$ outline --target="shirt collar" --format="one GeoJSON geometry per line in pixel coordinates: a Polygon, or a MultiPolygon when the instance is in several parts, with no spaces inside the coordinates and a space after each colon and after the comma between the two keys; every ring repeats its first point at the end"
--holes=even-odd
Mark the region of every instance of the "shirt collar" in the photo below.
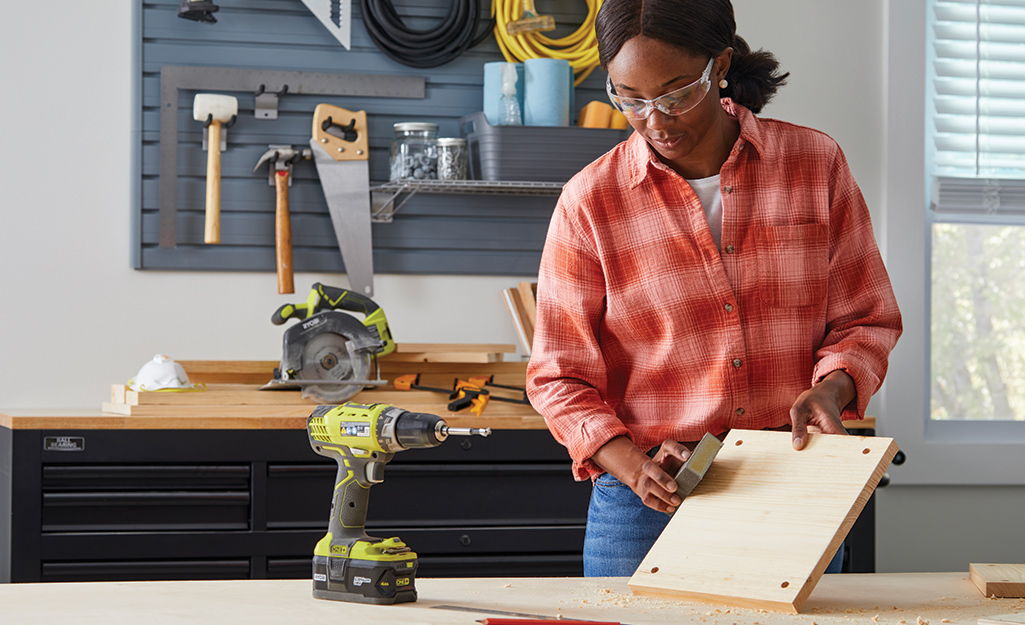
{"type": "MultiPolygon", "coordinates": [[[[640,133],[634,132],[628,139],[626,148],[629,159],[629,170],[630,174],[629,185],[632,189],[639,185],[655,168],[667,168],[657,157],[655,152],[640,133]]],[[[747,143],[760,154],[763,150],[764,142],[758,118],[745,107],[732,101],[728,98],[722,98],[720,102],[727,114],[737,119],[740,125],[740,140],[747,143]]]]}

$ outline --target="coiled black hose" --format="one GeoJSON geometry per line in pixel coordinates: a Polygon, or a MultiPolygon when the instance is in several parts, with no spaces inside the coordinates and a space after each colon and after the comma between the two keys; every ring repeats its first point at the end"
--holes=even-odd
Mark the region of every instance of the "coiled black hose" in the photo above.
{"type": "Polygon", "coordinates": [[[390,0],[361,0],[362,17],[370,37],[381,51],[395,61],[411,67],[422,68],[436,67],[452,61],[468,49],[481,43],[490,35],[495,21],[490,19],[482,32],[475,36],[480,18],[480,0],[453,0],[448,12],[441,24],[426,30],[414,30],[407,27],[390,0]]]}

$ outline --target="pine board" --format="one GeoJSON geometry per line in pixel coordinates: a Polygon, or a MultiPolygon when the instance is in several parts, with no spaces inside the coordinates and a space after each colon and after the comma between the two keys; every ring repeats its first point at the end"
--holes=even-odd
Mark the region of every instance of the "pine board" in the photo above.
{"type": "Polygon", "coordinates": [[[971,580],[984,596],[989,597],[1014,598],[1025,598],[1025,564],[1011,564],[971,563],[969,570],[971,580]]]}
{"type": "Polygon", "coordinates": [[[681,505],[628,584],[634,593],[794,613],[799,612],[898,449],[891,438],[811,434],[805,450],[794,451],[790,432],[732,430],[701,483],[681,505]]]}

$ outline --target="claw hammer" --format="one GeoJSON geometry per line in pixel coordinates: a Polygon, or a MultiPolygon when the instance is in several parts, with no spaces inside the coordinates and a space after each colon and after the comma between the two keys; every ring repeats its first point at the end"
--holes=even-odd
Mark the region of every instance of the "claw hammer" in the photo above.
{"type": "Polygon", "coordinates": [[[294,276],[288,187],[291,183],[292,166],[301,159],[310,160],[313,154],[309,148],[298,150],[288,145],[270,145],[268,150],[263,154],[254,168],[254,172],[265,163],[271,163],[273,182],[276,191],[275,234],[276,262],[279,294],[287,294],[294,293],[294,276]]]}

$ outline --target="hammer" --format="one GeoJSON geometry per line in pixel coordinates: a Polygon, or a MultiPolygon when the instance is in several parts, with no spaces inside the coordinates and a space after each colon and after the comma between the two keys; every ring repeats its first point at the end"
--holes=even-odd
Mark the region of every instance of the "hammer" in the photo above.
{"type": "Polygon", "coordinates": [[[292,167],[299,159],[312,159],[312,152],[309,148],[297,150],[287,145],[270,145],[268,150],[263,154],[254,168],[254,172],[267,161],[272,164],[274,172],[274,183],[276,191],[275,234],[278,288],[279,295],[294,293],[291,231],[288,192],[292,167]]]}
{"type": "Polygon", "coordinates": [[[221,168],[220,149],[222,124],[228,122],[229,127],[237,115],[238,109],[237,97],[215,94],[197,94],[194,100],[193,115],[195,120],[204,122],[208,129],[208,149],[205,228],[204,239],[205,243],[220,243],[220,172],[221,168]]]}

